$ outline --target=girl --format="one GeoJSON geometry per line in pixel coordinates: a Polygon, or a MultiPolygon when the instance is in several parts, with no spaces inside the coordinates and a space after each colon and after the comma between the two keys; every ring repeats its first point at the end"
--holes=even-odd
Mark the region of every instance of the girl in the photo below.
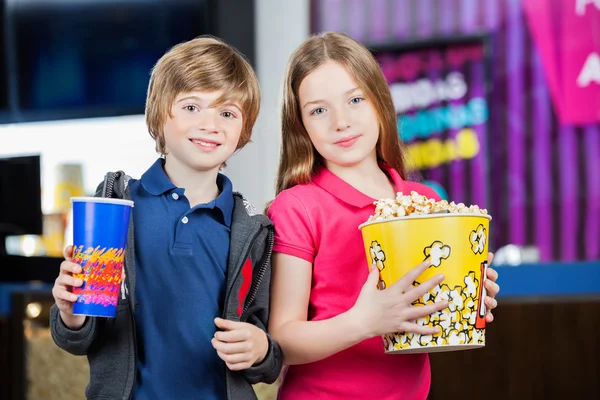
{"type": "MultiPolygon", "coordinates": [[[[406,173],[391,94],[377,62],[365,47],[341,33],[325,33],[308,39],[293,53],[286,72],[282,116],[282,146],[275,199],[267,211],[276,229],[273,264],[272,301],[269,330],[284,352],[284,362],[288,367],[280,389],[280,399],[426,399],[430,383],[430,371],[427,354],[385,356],[380,335],[395,331],[434,334],[438,329],[419,326],[411,321],[447,307],[447,301],[415,309],[410,304],[444,279],[439,275],[414,288],[410,284],[430,265],[422,263],[388,289],[378,291],[378,268],[373,268],[369,274],[360,230],[356,227],[374,213],[374,199],[395,197],[396,192],[409,193],[413,190],[429,197],[438,198],[428,187],[405,180],[406,173]]],[[[496,307],[497,273],[488,268],[486,304],[490,310],[496,307]]],[[[491,312],[486,319],[492,321],[491,312]]]]}

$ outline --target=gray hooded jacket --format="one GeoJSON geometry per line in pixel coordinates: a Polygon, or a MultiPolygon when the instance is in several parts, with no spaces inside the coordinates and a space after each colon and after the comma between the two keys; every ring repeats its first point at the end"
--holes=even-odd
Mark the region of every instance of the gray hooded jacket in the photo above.
{"type": "MultiPolygon", "coordinates": [[[[136,278],[133,217],[131,218],[128,235],[125,268],[126,278],[121,287],[116,318],[104,318],[88,317],[80,330],[71,330],[64,325],[56,305],[52,307],[50,321],[52,337],[59,347],[75,355],[87,355],[90,367],[90,380],[85,393],[87,399],[126,400],[131,398],[136,379],[136,340],[134,316],[136,278]]],[[[272,248],[274,231],[272,223],[266,216],[254,213],[250,204],[238,193],[234,193],[234,208],[231,228],[229,261],[227,273],[227,287],[222,317],[230,320],[248,322],[266,331],[269,314],[269,298],[272,248]]],[[[260,364],[243,371],[231,371],[226,368],[226,385],[228,399],[236,400],[257,399],[251,385],[259,382],[272,383],[277,379],[282,367],[282,352],[277,343],[268,334],[269,348],[266,357],[260,364]]],[[[107,173],[104,183],[98,186],[97,196],[131,199],[127,183],[129,179],[123,172],[107,173]]]]}

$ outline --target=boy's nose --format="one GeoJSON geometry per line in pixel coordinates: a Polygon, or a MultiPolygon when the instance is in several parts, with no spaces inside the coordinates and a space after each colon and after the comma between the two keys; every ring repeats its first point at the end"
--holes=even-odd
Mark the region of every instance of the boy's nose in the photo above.
{"type": "Polygon", "coordinates": [[[214,112],[207,110],[204,114],[200,119],[198,125],[198,129],[205,132],[214,133],[218,131],[217,117],[214,112]]]}

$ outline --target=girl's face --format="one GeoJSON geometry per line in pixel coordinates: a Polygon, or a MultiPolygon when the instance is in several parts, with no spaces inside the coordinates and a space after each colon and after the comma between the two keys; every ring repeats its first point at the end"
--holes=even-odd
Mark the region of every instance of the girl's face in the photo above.
{"type": "Polygon", "coordinates": [[[376,146],[379,135],[379,124],[377,115],[372,104],[344,66],[334,61],[327,61],[304,78],[299,87],[298,94],[302,120],[312,142],[318,152],[325,160],[327,166],[334,164],[338,166],[348,167],[357,165],[366,160],[376,161],[376,146]]]}

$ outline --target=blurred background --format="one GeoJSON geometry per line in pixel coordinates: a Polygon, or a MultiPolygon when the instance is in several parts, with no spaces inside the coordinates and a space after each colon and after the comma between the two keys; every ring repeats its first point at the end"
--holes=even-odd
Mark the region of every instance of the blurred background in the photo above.
{"type": "MultiPolygon", "coordinates": [[[[502,289],[496,320],[488,329],[487,344],[483,350],[432,355],[432,399],[533,399],[600,398],[600,346],[594,333],[600,329],[600,111],[600,0],[0,0],[0,275],[0,399],[80,399],[88,377],[86,358],[67,355],[52,344],[48,330],[48,311],[53,301],[50,289],[56,277],[63,247],[71,241],[68,225],[71,196],[92,194],[107,171],[123,170],[138,178],[157,157],[142,115],[150,68],[169,47],[204,33],[219,36],[242,51],[255,67],[262,87],[261,112],[250,143],[229,162],[225,172],[259,210],[273,197],[279,145],[278,122],[281,78],[290,52],[312,33],[331,30],[345,32],[369,47],[377,58],[390,85],[398,117],[399,134],[407,145],[412,177],[423,181],[445,198],[487,208],[493,217],[490,238],[502,289]]],[[[260,399],[273,399],[276,386],[259,385],[260,399]]]]}

